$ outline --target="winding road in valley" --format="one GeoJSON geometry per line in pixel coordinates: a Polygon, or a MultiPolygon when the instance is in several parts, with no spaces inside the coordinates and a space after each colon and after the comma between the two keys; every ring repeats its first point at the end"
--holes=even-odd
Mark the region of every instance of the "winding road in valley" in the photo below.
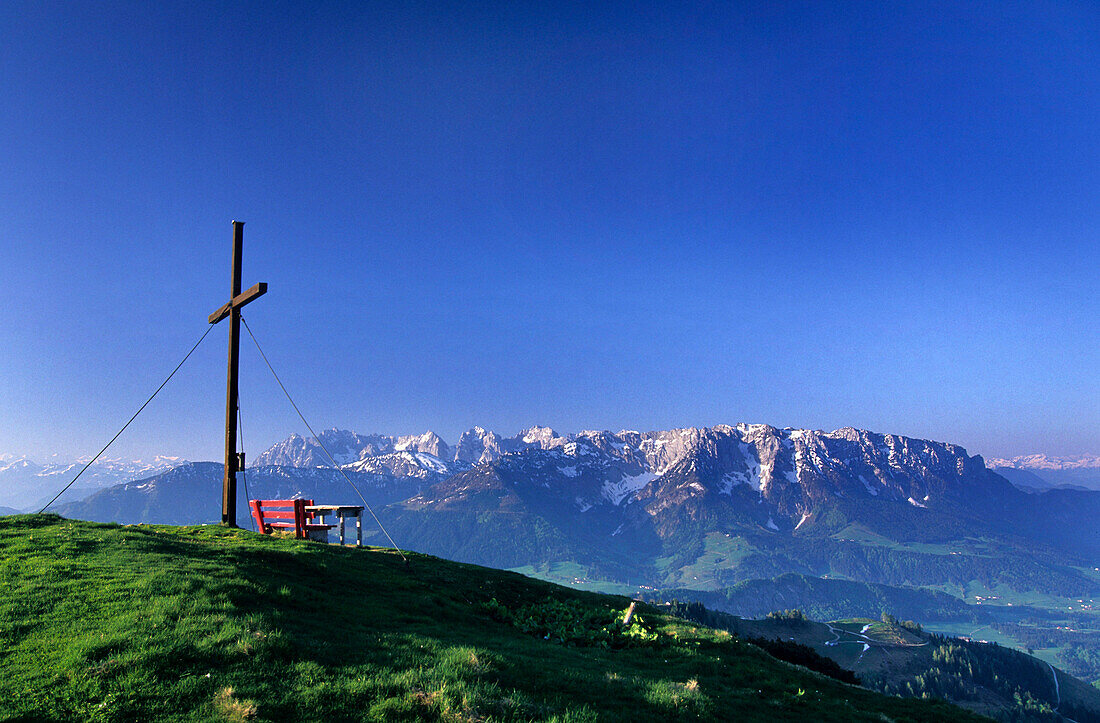
{"type": "MultiPolygon", "coordinates": [[[[1053,709],[1056,713],[1061,704],[1060,693],[1060,687],[1056,670],[1053,665],[1046,661],[1042,661],[1047,664],[1051,671],[1054,682],[1055,692],[1055,704],[1053,709]]],[[[1070,723],[1077,723],[1077,722],[1063,715],[1063,718],[1070,723]]]]}
{"type": "MultiPolygon", "coordinates": [[[[929,645],[928,641],[915,644],[906,643],[902,644],[885,642],[871,639],[864,632],[871,626],[865,626],[862,631],[856,632],[836,627],[829,623],[824,623],[829,630],[834,636],[833,640],[826,641],[825,645],[832,646],[844,643],[851,643],[877,646],[886,648],[893,647],[917,647],[929,645]],[[841,640],[842,634],[856,637],[857,639],[841,640]]],[[[1050,662],[1043,661],[1050,669],[1054,684],[1055,695],[1053,710],[1057,712],[1061,704],[1060,685],[1056,668],[1050,662]]],[[[976,632],[990,626],[983,626],[971,631],[970,635],[971,639],[976,632]]],[[[1062,717],[1069,723],[1078,723],[1067,717],[1062,717]]],[[[863,657],[862,652],[856,662],[863,657]]]]}

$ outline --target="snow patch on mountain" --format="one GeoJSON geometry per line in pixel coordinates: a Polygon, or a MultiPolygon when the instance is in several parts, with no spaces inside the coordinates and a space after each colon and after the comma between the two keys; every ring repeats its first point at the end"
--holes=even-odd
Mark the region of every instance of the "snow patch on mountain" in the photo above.
{"type": "Polygon", "coordinates": [[[412,453],[405,453],[411,461],[415,461],[419,465],[439,474],[445,474],[449,472],[449,468],[442,460],[435,456],[430,454],[422,453],[410,454],[412,453]]]}
{"type": "Polygon", "coordinates": [[[869,494],[873,496],[877,496],[879,494],[879,490],[875,487],[867,480],[863,474],[859,474],[859,479],[862,483],[869,494]]]}
{"type": "Polygon", "coordinates": [[[738,443],[738,447],[748,467],[748,471],[745,477],[745,482],[751,486],[754,490],[759,491],[763,490],[764,483],[761,472],[761,465],[759,460],[746,442],[742,441],[738,443]]]}
{"type": "Polygon", "coordinates": [[[617,506],[625,499],[631,496],[643,488],[659,476],[651,471],[632,476],[623,476],[618,482],[606,481],[601,490],[602,496],[613,504],[617,506]]]}

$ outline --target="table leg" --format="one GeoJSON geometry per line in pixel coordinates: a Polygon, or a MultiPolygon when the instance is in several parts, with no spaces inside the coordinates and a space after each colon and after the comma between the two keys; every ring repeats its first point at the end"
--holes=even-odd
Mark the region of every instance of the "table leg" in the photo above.
{"type": "Polygon", "coordinates": [[[356,514],[357,546],[362,546],[362,515],[361,511],[356,514]]]}
{"type": "Polygon", "coordinates": [[[339,520],[339,536],[340,544],[343,545],[345,544],[345,522],[346,518],[344,514],[338,514],[339,520]]]}

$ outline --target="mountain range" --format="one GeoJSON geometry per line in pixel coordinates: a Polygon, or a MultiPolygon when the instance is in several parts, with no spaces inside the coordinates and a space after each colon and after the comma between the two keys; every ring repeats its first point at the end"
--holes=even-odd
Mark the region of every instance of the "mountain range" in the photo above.
{"type": "MultiPolygon", "coordinates": [[[[587,431],[562,435],[547,427],[532,427],[510,438],[476,427],[463,434],[454,448],[432,432],[414,436],[364,435],[332,428],[320,437],[345,473],[353,474],[367,495],[393,506],[386,512],[414,543],[444,555],[475,558],[508,567],[534,563],[523,550],[538,539],[569,548],[585,548],[584,557],[605,562],[648,549],[686,562],[689,555],[705,553],[708,535],[735,536],[774,548],[764,541],[827,538],[840,545],[847,539],[877,535],[899,542],[938,543],[990,535],[1029,540],[1077,555],[1100,554],[1100,535],[1091,523],[1099,495],[1061,488],[1027,495],[957,445],[847,428],[829,432],[743,424],[649,432],[587,431]],[[488,513],[512,525],[530,517],[531,527],[517,527],[504,545],[485,540],[485,530],[453,533],[488,513]]],[[[294,434],[259,455],[247,473],[259,494],[310,492],[309,497],[356,498],[316,442],[294,434]]],[[[218,477],[217,464],[183,465],[169,474],[103,491],[71,508],[74,513],[112,497],[121,500],[158,495],[161,487],[218,477]]],[[[114,511],[120,521],[139,521],[152,510],[147,503],[125,502],[114,511]]],[[[736,568],[763,564],[749,554],[717,577],[746,579],[736,568]]],[[[158,516],[180,522],[217,519],[215,508],[194,508],[198,518],[176,520],[163,509],[158,516]]]]}
{"type": "Polygon", "coordinates": [[[1023,489],[1030,491],[1059,487],[1100,490],[1100,457],[1093,455],[1082,455],[1074,457],[1049,456],[1044,454],[1032,454],[1005,459],[995,458],[989,460],[989,464],[992,469],[1023,489]]]}
{"type": "MultiPolygon", "coordinates": [[[[66,484],[71,481],[91,458],[85,458],[69,461],[52,457],[43,464],[22,456],[0,453],[0,504],[10,508],[25,509],[43,505],[66,484]]],[[[179,457],[156,456],[151,462],[117,459],[101,459],[92,464],[80,477],[76,485],[66,492],[66,499],[79,499],[103,488],[129,481],[150,477],[187,462],[179,457]]]]}

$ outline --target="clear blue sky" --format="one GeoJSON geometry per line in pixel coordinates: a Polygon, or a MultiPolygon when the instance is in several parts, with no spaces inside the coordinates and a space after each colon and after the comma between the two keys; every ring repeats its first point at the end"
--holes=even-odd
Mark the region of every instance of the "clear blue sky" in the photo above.
{"type": "MultiPolygon", "coordinates": [[[[267,280],[271,290],[244,313],[313,424],[397,434],[433,429],[451,440],[474,423],[509,434],[536,422],[560,429],[650,429],[744,421],[827,429],[849,425],[961,443],[982,455],[1100,453],[1100,6],[1090,2],[608,4],[188,3],[0,3],[0,264],[0,453],[72,456],[95,453],[202,334],[206,315],[228,298],[231,219],[245,220],[244,286],[267,280]]],[[[219,327],[110,454],[220,458],[224,398],[225,329],[219,327]]],[[[246,446],[252,454],[301,427],[246,339],[241,384],[246,446]]]]}

